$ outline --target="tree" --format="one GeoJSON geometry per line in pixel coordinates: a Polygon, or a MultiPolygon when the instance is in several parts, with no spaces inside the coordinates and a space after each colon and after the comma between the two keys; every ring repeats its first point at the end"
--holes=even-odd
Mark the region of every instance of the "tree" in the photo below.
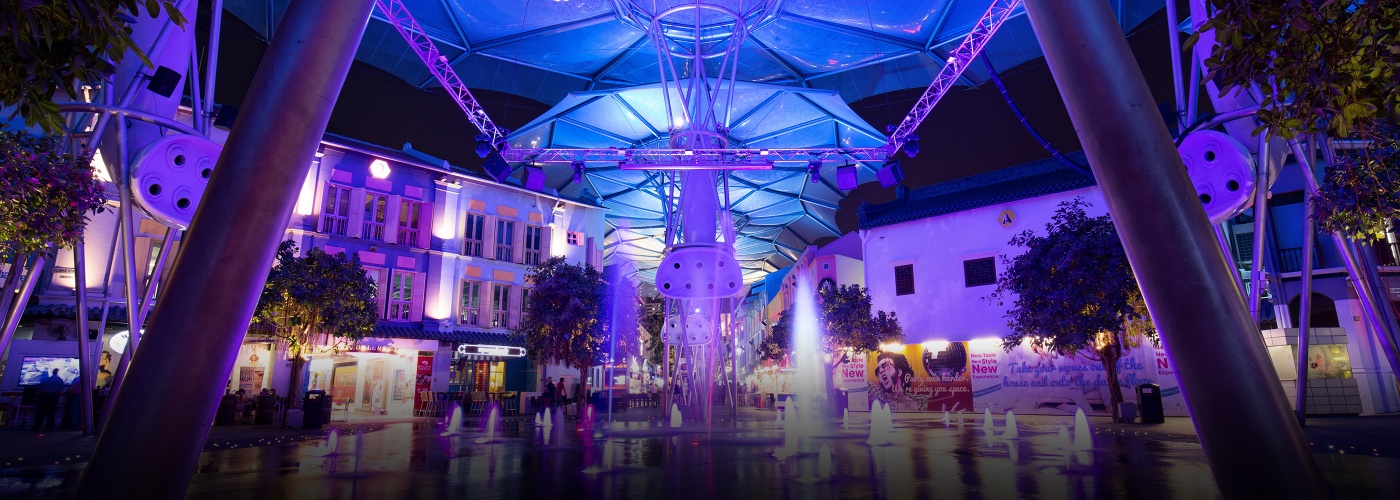
{"type": "Polygon", "coordinates": [[[21,255],[48,249],[50,244],[69,249],[81,238],[90,215],[102,212],[106,200],[104,190],[91,168],[91,153],[84,149],[75,154],[62,153],[60,138],[52,136],[34,136],[25,131],[11,132],[0,129],[0,221],[0,242],[9,246],[9,250],[21,255]]]}
{"type": "MultiPolygon", "coordinates": [[[[1218,44],[1205,62],[1208,72],[1205,78],[1217,81],[1222,93],[1255,90],[1263,97],[1257,117],[1262,124],[1254,133],[1268,129],[1270,135],[1291,139],[1301,134],[1328,132],[1339,138],[1356,138],[1370,141],[1370,146],[1345,152],[1327,171],[1324,184],[1315,199],[1316,218],[1324,229],[1361,239],[1385,231],[1390,221],[1400,217],[1400,202],[1394,194],[1400,186],[1400,101],[1400,2],[1361,0],[1310,2],[1267,0],[1210,0],[1216,12],[1201,30],[1214,29],[1218,44]]],[[[1188,47],[1199,35],[1193,34],[1188,47]]]]}
{"type": "MultiPolygon", "coordinates": [[[[665,343],[662,337],[665,320],[663,313],[649,313],[642,316],[640,322],[640,326],[647,333],[642,348],[647,359],[653,366],[661,366],[665,353],[665,343]]],[[[672,352],[672,358],[674,361],[676,353],[672,352]]]]}
{"type": "Polygon", "coordinates": [[[1113,415],[1118,418],[1118,404],[1124,400],[1118,374],[1118,363],[1125,349],[1136,347],[1143,337],[1159,342],[1131,268],[1109,215],[1089,217],[1083,209],[1091,205],[1079,198],[1061,204],[1046,228],[1046,235],[1038,236],[1029,230],[1013,236],[1010,245],[1026,248],[1026,252],[1012,258],[1002,258],[1006,270],[998,277],[997,288],[988,298],[1000,306],[1012,303],[1005,315],[1011,332],[1003,338],[1002,347],[1007,351],[1028,342],[1045,350],[1068,356],[1077,355],[1102,363],[1105,369],[1113,415]]]}
{"type": "Polygon", "coordinates": [[[335,352],[352,347],[361,339],[372,334],[378,318],[377,310],[376,285],[361,265],[357,255],[348,256],[344,253],[329,254],[319,248],[312,248],[303,256],[297,257],[298,248],[292,240],[286,240],[280,245],[276,255],[277,263],[270,271],[254,315],[251,331],[267,334],[286,344],[288,357],[292,365],[287,394],[296,406],[295,398],[305,355],[317,346],[324,346],[335,352]]]}
{"type": "MultiPolygon", "coordinates": [[[[554,257],[533,267],[527,277],[534,285],[519,325],[511,330],[512,336],[521,340],[534,359],[542,364],[557,363],[580,370],[582,386],[587,387],[589,368],[607,361],[609,336],[613,333],[612,314],[614,299],[613,287],[598,270],[586,265],[568,263],[561,257],[554,257]]],[[[621,357],[631,352],[635,345],[635,335],[617,335],[616,353],[621,357]]],[[[634,313],[631,320],[631,329],[621,328],[615,330],[636,332],[637,319],[634,313]]],[[[619,325],[626,325],[627,319],[619,319],[619,325]]],[[[634,298],[625,304],[636,304],[634,298]]]]}
{"type": "MultiPolygon", "coordinates": [[[[904,335],[894,312],[877,311],[872,314],[872,304],[868,289],[857,285],[841,285],[832,287],[821,287],[817,289],[818,315],[818,326],[823,335],[821,348],[824,354],[833,354],[847,348],[859,353],[876,350],[881,343],[903,342],[904,335]]],[[[770,328],[770,333],[763,341],[759,348],[761,356],[766,359],[779,360],[786,358],[791,352],[791,309],[782,312],[777,323],[770,328]]]]}
{"type": "Polygon", "coordinates": [[[79,83],[107,81],[129,49],[150,68],[151,62],[131,38],[133,15],[140,15],[142,3],[149,15],[154,19],[163,9],[177,25],[184,26],[186,19],[170,0],[0,0],[0,33],[7,34],[0,37],[0,103],[17,108],[10,118],[22,116],[28,126],[39,125],[48,133],[62,131],[64,121],[52,97],[60,88],[73,100],[77,99],[76,91],[79,83]]]}

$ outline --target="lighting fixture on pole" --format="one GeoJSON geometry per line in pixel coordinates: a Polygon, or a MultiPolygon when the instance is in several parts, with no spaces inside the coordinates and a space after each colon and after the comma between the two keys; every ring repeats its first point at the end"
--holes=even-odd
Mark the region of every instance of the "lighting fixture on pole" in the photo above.
{"type": "Polygon", "coordinates": [[[490,153],[492,149],[491,141],[489,136],[485,134],[478,134],[475,138],[476,142],[475,149],[476,154],[481,158],[486,158],[490,153]]]}
{"type": "Polygon", "coordinates": [[[808,170],[810,182],[814,184],[820,182],[820,172],[822,165],[822,159],[811,159],[808,163],[808,170]]]}
{"type": "Polygon", "coordinates": [[[909,158],[914,158],[920,152],[919,137],[917,133],[911,133],[905,138],[905,142],[903,146],[903,150],[909,158]]]}
{"type": "Polygon", "coordinates": [[[858,177],[857,166],[852,164],[847,164],[837,168],[837,181],[838,189],[845,191],[852,190],[858,187],[859,182],[858,177]]]}

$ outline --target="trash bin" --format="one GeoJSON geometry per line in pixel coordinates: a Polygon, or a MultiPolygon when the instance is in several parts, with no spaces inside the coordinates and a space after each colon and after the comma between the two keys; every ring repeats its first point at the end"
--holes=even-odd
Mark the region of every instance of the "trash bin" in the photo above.
{"type": "Polygon", "coordinates": [[[259,395],[256,400],[255,425],[268,425],[273,423],[275,418],[276,401],[276,397],[271,395],[259,395]]]}
{"type": "Polygon", "coordinates": [[[320,390],[307,391],[303,401],[303,428],[308,429],[319,429],[323,426],[325,419],[325,411],[327,408],[327,400],[325,392],[320,390]]]}
{"type": "Polygon", "coordinates": [[[1139,409],[1142,423],[1146,424],[1153,423],[1164,423],[1164,412],[1161,393],[1159,385],[1147,383],[1149,384],[1140,384],[1136,388],[1139,409]]]}

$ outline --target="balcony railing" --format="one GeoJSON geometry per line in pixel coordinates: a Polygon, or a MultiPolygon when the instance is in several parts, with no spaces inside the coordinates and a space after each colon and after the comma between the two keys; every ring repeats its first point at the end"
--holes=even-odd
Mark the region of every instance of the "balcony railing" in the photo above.
{"type": "Polygon", "coordinates": [[[480,311],[476,308],[472,308],[468,309],[462,309],[459,318],[459,326],[479,326],[480,311]]]}
{"type": "Polygon", "coordinates": [[[399,227],[397,235],[397,243],[412,246],[418,246],[418,231],[416,228],[404,227],[399,227]]]}
{"type": "Polygon", "coordinates": [[[540,262],[540,251],[536,250],[526,249],[524,259],[524,264],[533,266],[534,265],[538,265],[540,262]]]}
{"type": "Polygon", "coordinates": [[[482,257],[482,251],[483,243],[479,240],[464,240],[463,255],[473,257],[482,257]]]}
{"type": "Polygon", "coordinates": [[[384,223],[378,222],[365,221],[363,224],[362,233],[362,238],[374,241],[384,241],[384,223]]]}
{"type": "Polygon", "coordinates": [[[341,236],[345,236],[347,231],[348,223],[348,217],[332,215],[327,214],[323,216],[322,226],[320,230],[322,233],[341,236]]]}
{"type": "Polygon", "coordinates": [[[391,300],[389,306],[389,314],[387,319],[392,320],[405,321],[410,319],[411,301],[407,301],[391,300]]]}
{"type": "Polygon", "coordinates": [[[495,260],[506,262],[513,262],[513,245],[508,245],[496,244],[495,260]]]}
{"type": "Polygon", "coordinates": [[[492,321],[491,328],[508,328],[508,312],[504,311],[493,311],[492,316],[492,321]]]}
{"type": "Polygon", "coordinates": [[[1379,265],[1384,266],[1400,266],[1400,243],[1390,243],[1382,240],[1374,242],[1373,246],[1376,252],[1379,265]]]}

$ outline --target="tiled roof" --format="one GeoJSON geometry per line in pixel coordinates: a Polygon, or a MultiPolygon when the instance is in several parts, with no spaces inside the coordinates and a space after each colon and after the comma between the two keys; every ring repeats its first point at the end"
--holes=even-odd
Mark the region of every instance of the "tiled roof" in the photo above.
{"type": "Polygon", "coordinates": [[[435,340],[441,342],[456,342],[469,344],[490,345],[513,347],[524,347],[523,343],[511,337],[508,333],[473,330],[457,330],[431,331],[424,329],[421,324],[413,323],[408,324],[386,323],[378,323],[375,328],[375,337],[424,340],[435,340]]]}
{"type": "MultiPolygon", "coordinates": [[[[880,204],[864,204],[858,209],[859,228],[866,229],[1023,199],[1092,186],[1096,184],[1092,176],[1084,174],[1053,158],[1033,162],[947,182],[901,192],[896,201],[880,204]]],[[[1065,155],[1072,161],[1080,165],[1088,165],[1083,151],[1065,155]]]]}
{"type": "MultiPolygon", "coordinates": [[[[77,309],[75,305],[67,304],[30,304],[25,308],[23,317],[27,319],[52,318],[75,319],[77,309]]],[[[126,309],[124,305],[109,305],[107,323],[126,323],[126,309]]],[[[98,322],[101,318],[101,305],[89,307],[89,320],[98,322]]]]}

